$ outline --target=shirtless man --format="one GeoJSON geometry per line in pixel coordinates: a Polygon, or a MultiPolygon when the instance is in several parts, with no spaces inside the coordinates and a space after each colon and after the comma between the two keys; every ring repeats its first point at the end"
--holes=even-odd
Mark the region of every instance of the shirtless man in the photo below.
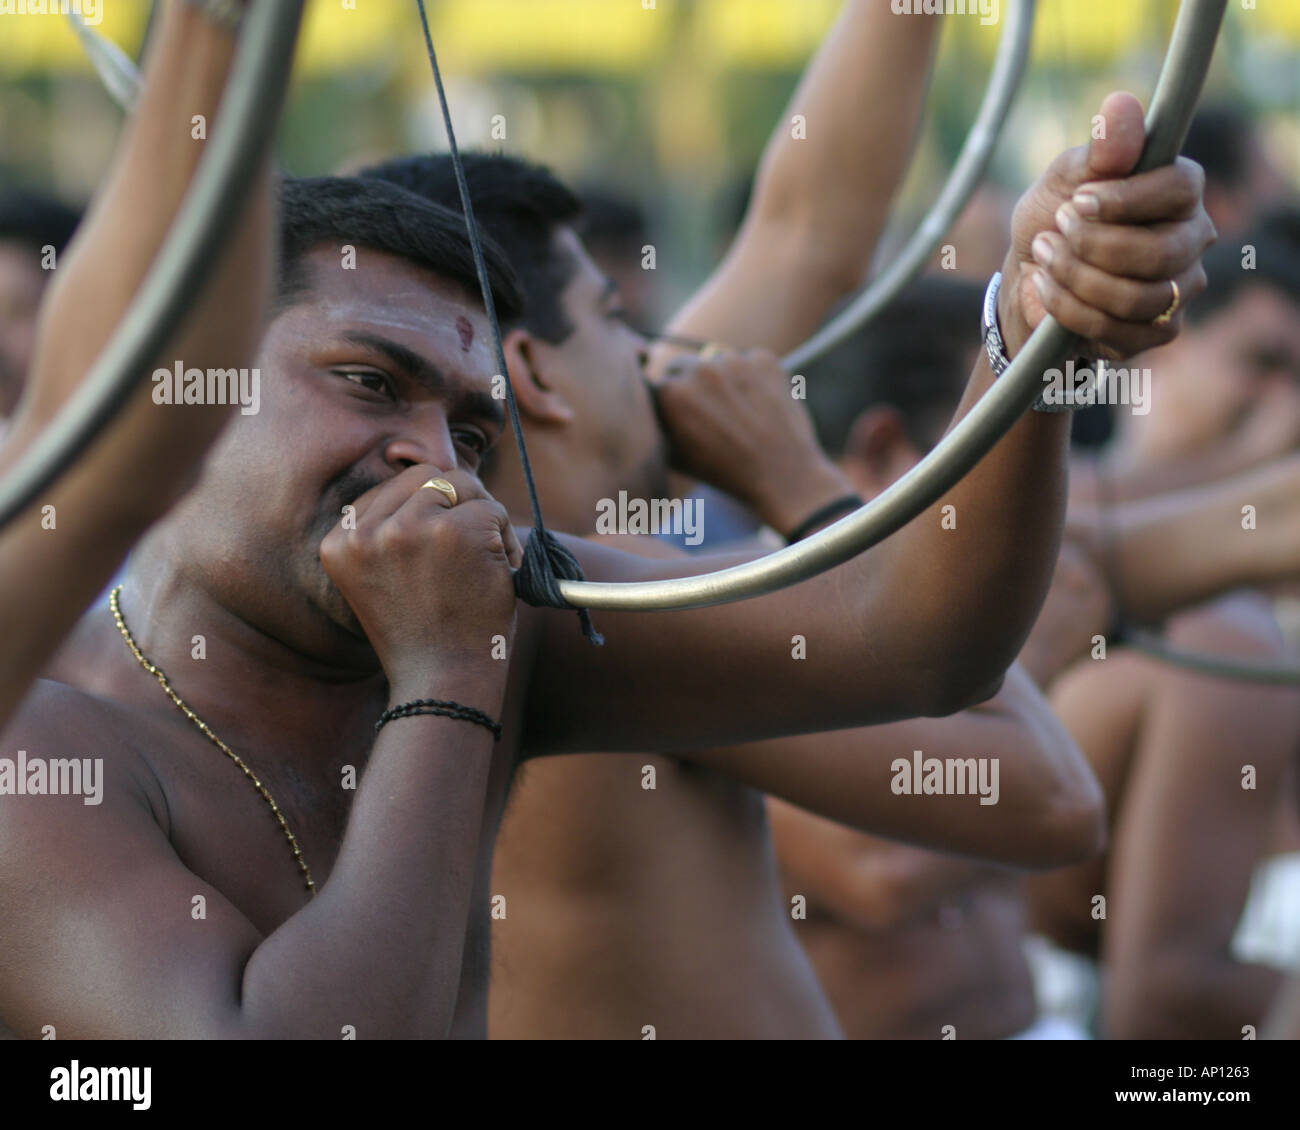
{"type": "MultiPolygon", "coordinates": [[[[807,918],[795,926],[847,1036],[858,1039],[991,1039],[1011,1037],[1031,1027],[1036,1011],[1031,970],[1020,947],[1025,923],[1023,872],[977,858],[982,854],[923,850],[914,836],[885,840],[772,798],[769,813],[786,894],[807,899],[807,918]]],[[[820,435],[858,491],[875,496],[908,470],[938,441],[961,388],[962,374],[979,350],[978,315],[983,287],[936,277],[912,285],[872,324],[831,355],[810,377],[810,403],[820,435]]],[[[1105,631],[1110,612],[1102,578],[1087,554],[1067,540],[1046,605],[1021,657],[1026,669],[1013,668],[998,699],[952,718],[881,727],[867,733],[897,732],[898,753],[908,754],[908,725],[917,746],[959,757],[1001,756],[1020,741],[1046,741],[1058,724],[1033,682],[1049,683],[1056,670],[1085,653],[1093,633],[1105,631]]]]}
{"type": "Polygon", "coordinates": [[[1106,452],[1103,461],[1081,461],[1071,472],[1071,506],[1137,500],[1234,476],[1300,450],[1300,396],[1295,395],[1297,345],[1293,309],[1300,290],[1300,208],[1282,208],[1269,213],[1249,229],[1220,244],[1213,261],[1216,273],[1214,292],[1205,294],[1189,316],[1189,323],[1206,329],[1178,348],[1157,356],[1186,382],[1167,393],[1157,368],[1147,414],[1134,418],[1123,408],[1115,409],[1128,434],[1106,452]],[[1236,327],[1220,319],[1228,307],[1234,308],[1236,327]]]}
{"type": "MultiPolygon", "coordinates": [[[[1103,961],[1102,1030],[1120,1038],[1240,1038],[1244,1025],[1260,1026],[1283,977],[1278,970],[1233,958],[1229,945],[1245,904],[1254,868],[1268,852],[1279,806],[1292,802],[1283,785],[1300,738],[1300,692],[1193,675],[1116,648],[1103,662],[1083,661],[1053,688],[1052,701],[1091,759],[1106,792],[1112,827],[1111,850],[1105,859],[1038,878],[1031,884],[1036,923],[1066,949],[1103,961]],[[1104,919],[1095,908],[1097,895],[1106,897],[1104,919]]],[[[1300,411],[1300,240],[1293,220],[1274,221],[1244,238],[1271,259],[1267,270],[1242,272],[1239,247],[1224,247],[1206,259],[1213,287],[1189,316],[1192,327],[1183,341],[1140,360],[1154,369],[1157,405],[1148,417],[1122,415],[1125,427],[1115,474],[1190,458],[1214,444],[1262,399],[1284,414],[1300,411]]],[[[1166,638],[1185,649],[1264,662],[1294,663],[1266,600],[1257,593],[1241,592],[1173,618],[1166,638]]],[[[1249,539],[1240,506],[1257,498],[1253,492],[1239,497],[1235,523],[1221,527],[1223,540],[1249,539]]]]}
{"type": "MultiPolygon", "coordinates": [[[[659,1038],[831,1037],[838,1030],[791,928],[790,906],[781,900],[760,792],[739,782],[753,781],[783,796],[814,796],[808,780],[856,763],[862,772],[837,800],[835,810],[856,825],[888,830],[906,839],[1033,865],[1049,865],[1048,856],[1085,857],[1098,849],[1097,794],[1045,700],[1023,672],[1015,671],[989,706],[956,716],[770,742],[709,754],[726,772],[661,755],[622,759],[587,755],[530,763],[508,811],[494,863],[493,891],[504,897],[505,915],[495,921],[490,1031],[501,1038],[637,1038],[648,1023],[659,1038]],[[998,755],[1002,793],[995,820],[968,796],[909,805],[888,789],[890,761],[920,748],[998,755]]],[[[522,320],[506,333],[507,351],[548,521],[566,533],[592,533],[601,497],[664,498],[670,493],[663,467],[639,458],[654,419],[622,413],[618,374],[637,343],[618,326],[619,298],[576,239],[578,200],[545,170],[510,158],[473,155],[466,172],[478,219],[532,282],[522,320]],[[599,442],[617,428],[625,443],[611,450],[599,442]],[[605,450],[625,461],[611,467],[605,450]]],[[[677,377],[664,419],[677,458],[708,470],[715,485],[740,496],[771,524],[789,527],[832,500],[860,489],[824,456],[782,370],[754,354],[677,377]]],[[[401,159],[377,170],[437,201],[455,201],[455,177],[447,157],[401,159]]],[[[484,482],[514,516],[529,512],[516,456],[498,449],[484,482]]],[[[950,416],[974,359],[973,349],[959,359],[944,405],[950,416]]],[[[639,551],[664,558],[673,551],[643,542],[639,551]]],[[[637,552],[636,537],[613,538],[637,552]]]]}
{"type": "MultiPolygon", "coordinates": [[[[590,648],[567,613],[516,608],[510,573],[519,548],[503,509],[488,499],[472,470],[502,429],[482,311],[459,272],[465,249],[433,207],[376,182],[323,180],[289,188],[280,310],[261,340],[262,412],[237,418],[213,453],[197,486],[132,558],[118,628],[104,608],[93,611],[3,738],[6,747],[44,757],[103,756],[104,798],[5,796],[0,824],[0,1014],[19,1035],[53,1024],[66,1036],[339,1036],[482,1035],[485,1028],[491,849],[519,752],[715,749],[734,742],[960,709],[995,692],[1037,611],[1055,556],[1063,491],[1066,421],[1030,413],[948,497],[979,534],[953,538],[935,509],[880,546],[824,576],[772,597],[669,617],[601,614],[606,647],[590,648]],[[257,773],[263,797],[143,670],[126,635],[198,717],[257,773]],[[454,700],[456,715],[405,715],[373,733],[384,707],[418,699],[454,700]],[[896,595],[918,581],[936,598],[904,607],[896,595]],[[802,663],[783,662],[797,634],[817,643],[802,663]],[[503,721],[502,740],[494,739],[474,710],[503,721]],[[341,270],[341,245],[357,247],[355,269],[341,270]],[[271,795],[301,857],[266,808],[271,795]],[[63,881],[32,884],[35,871],[63,881]]],[[[1133,99],[1114,96],[1105,103],[1108,140],[1061,157],[1021,204],[998,314],[1013,355],[1046,309],[1108,351],[1132,352],[1169,339],[1178,327],[1151,324],[1166,304],[1171,274],[1189,295],[1199,289],[1199,255],[1212,236],[1189,165],[1127,178],[1142,146],[1141,112],[1133,99]],[[1079,249],[1052,261],[1053,282],[1038,282],[1029,244],[1063,206],[1079,249]],[[1087,182],[1100,214],[1081,220],[1067,202],[1087,182]],[[1065,286],[1087,264],[1082,296],[1065,286]]],[[[588,578],[621,581],[692,574],[701,562],[657,562],[571,541],[588,578]]],[[[801,798],[836,808],[846,777],[829,772],[801,798]]],[[[993,379],[981,362],[962,402],[967,409],[993,379]]]]}

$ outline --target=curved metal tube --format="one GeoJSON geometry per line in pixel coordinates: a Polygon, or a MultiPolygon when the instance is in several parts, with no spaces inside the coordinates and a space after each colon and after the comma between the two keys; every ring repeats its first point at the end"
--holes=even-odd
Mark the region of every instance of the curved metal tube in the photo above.
{"type": "MultiPolygon", "coordinates": [[[[575,607],[618,610],[667,610],[709,606],[768,593],[819,574],[870,548],[944,496],[998,441],[1039,395],[1044,371],[1060,364],[1071,348],[1073,337],[1047,316],[1018,355],[976,405],[919,464],[860,510],[798,543],[755,561],[701,576],[647,582],[611,583],[561,580],[558,587],[566,600],[575,607]]],[[[1145,171],[1171,162],[1181,149],[1210,63],[1228,0],[1183,0],[1160,78],[1146,118],[1147,141],[1136,171],[1145,171]]]]}
{"type": "Polygon", "coordinates": [[[145,279],[110,340],[72,397],[11,471],[0,482],[0,528],[9,523],[55,481],[115,417],[189,313],[217,259],[228,230],[240,212],[275,131],[293,57],[303,0],[262,0],[249,10],[219,110],[219,125],[200,164],[178,214],[145,279]]]}
{"type": "Polygon", "coordinates": [[[141,76],[134,62],[111,40],[91,28],[77,10],[69,9],[66,15],[81,45],[102,83],[115,103],[126,112],[132,112],[140,94],[141,76]]]}
{"type": "Polygon", "coordinates": [[[1002,30],[994,63],[980,108],[942,192],[895,260],[835,317],[781,361],[791,374],[834,348],[881,312],[920,272],[973,195],[987,171],[1028,63],[1037,0],[1014,0],[1002,30]]]}
{"type": "Polygon", "coordinates": [[[1247,661],[1241,658],[1186,651],[1168,645],[1159,636],[1149,632],[1131,629],[1117,642],[1152,659],[1210,677],[1267,685],[1292,685],[1300,683],[1300,667],[1247,661]]]}

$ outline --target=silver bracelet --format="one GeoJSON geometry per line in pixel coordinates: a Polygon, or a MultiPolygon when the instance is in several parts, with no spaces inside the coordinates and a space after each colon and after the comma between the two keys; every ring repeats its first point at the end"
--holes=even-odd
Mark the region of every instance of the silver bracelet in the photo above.
{"type": "MultiPolygon", "coordinates": [[[[1002,277],[999,271],[993,275],[985,294],[982,317],[982,334],[989,365],[995,377],[999,377],[1011,363],[1005,352],[1005,344],[1000,331],[997,314],[997,303],[1002,277]]],[[[1032,407],[1035,412],[1056,413],[1073,411],[1076,406],[1072,390],[1070,397],[1061,396],[1060,402],[1049,402],[1046,398],[1047,389],[1043,390],[1032,407]]]]}
{"type": "Polygon", "coordinates": [[[245,12],[245,4],[240,0],[184,0],[188,5],[221,30],[232,35],[237,35],[245,12]]]}

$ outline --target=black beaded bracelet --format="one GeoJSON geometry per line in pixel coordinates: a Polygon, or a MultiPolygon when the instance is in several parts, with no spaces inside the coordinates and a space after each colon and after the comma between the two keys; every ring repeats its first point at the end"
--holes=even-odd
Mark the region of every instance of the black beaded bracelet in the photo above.
{"type": "Polygon", "coordinates": [[[469,722],[485,727],[492,732],[495,740],[501,740],[502,727],[487,714],[477,709],[453,702],[440,700],[422,699],[403,703],[390,708],[381,715],[375,727],[376,734],[389,722],[398,718],[423,715],[439,715],[469,722]]]}
{"type": "Polygon", "coordinates": [[[792,544],[806,537],[815,530],[832,519],[860,508],[863,504],[862,498],[856,495],[847,495],[829,503],[815,511],[786,536],[786,544],[792,544]]]}

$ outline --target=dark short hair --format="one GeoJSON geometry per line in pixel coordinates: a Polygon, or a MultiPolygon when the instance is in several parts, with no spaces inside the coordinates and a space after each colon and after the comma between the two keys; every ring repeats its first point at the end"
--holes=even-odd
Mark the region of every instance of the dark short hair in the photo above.
{"type": "Polygon", "coordinates": [[[1244,291],[1254,287],[1264,287],[1278,292],[1300,306],[1300,209],[1289,205],[1269,212],[1244,233],[1228,241],[1222,241],[1209,249],[1202,259],[1207,277],[1207,289],[1187,307],[1186,319],[1192,325],[1201,324],[1230,307],[1244,291]],[[1247,247],[1253,248],[1254,267],[1243,266],[1247,247]]]}
{"type": "Polygon", "coordinates": [[[1251,119],[1240,107],[1226,103],[1204,105],[1193,117],[1182,154],[1202,165],[1209,185],[1230,188],[1238,187],[1245,183],[1251,170],[1255,132],[1251,119]]]}
{"type": "Polygon", "coordinates": [[[37,250],[51,245],[57,253],[61,253],[70,241],[81,219],[81,213],[49,194],[27,189],[12,188],[0,190],[0,242],[18,242],[37,250]]]}
{"type": "Polygon", "coordinates": [[[900,411],[909,440],[921,451],[927,451],[936,443],[955,412],[969,377],[972,352],[980,348],[980,315],[984,288],[978,283],[932,275],[910,285],[871,322],[805,370],[808,404],[823,447],[834,456],[844,451],[854,419],[873,405],[889,405],[900,411]]]}
{"type": "Polygon", "coordinates": [[[648,237],[649,226],[645,210],[637,201],[605,185],[590,184],[580,187],[582,211],[577,231],[586,247],[622,253],[631,250],[639,259],[642,248],[648,237]]]}
{"type": "MultiPolygon", "coordinates": [[[[328,177],[286,178],[280,186],[281,215],[278,308],[289,306],[310,290],[311,282],[304,260],[308,253],[324,245],[340,246],[350,244],[399,257],[461,287],[470,296],[480,301],[481,291],[463,216],[392,184],[367,178],[328,177]]],[[[487,277],[499,317],[506,322],[518,317],[523,303],[519,283],[503,251],[489,238],[482,241],[487,277]]]]}
{"type": "MultiPolygon", "coordinates": [[[[577,196],[544,167],[502,154],[471,152],[461,154],[476,221],[503,248],[522,285],[525,302],[521,316],[501,321],[519,323],[553,345],[564,341],[574,329],[563,311],[561,296],[572,277],[577,264],[554,242],[558,227],[577,224],[583,208],[577,196]]],[[[460,214],[462,205],[450,156],[442,153],[401,157],[361,170],[360,176],[393,183],[460,214]]]]}

